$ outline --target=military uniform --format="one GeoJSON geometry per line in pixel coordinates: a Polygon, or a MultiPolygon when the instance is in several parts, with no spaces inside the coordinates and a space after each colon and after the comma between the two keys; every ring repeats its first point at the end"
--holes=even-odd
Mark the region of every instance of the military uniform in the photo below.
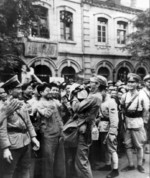
{"type": "Polygon", "coordinates": [[[75,166],[78,178],[93,178],[92,173],[90,165],[88,158],[89,147],[91,143],[91,130],[92,126],[95,121],[95,119],[98,114],[101,102],[100,98],[96,97],[98,96],[93,96],[91,95],[88,97],[80,102],[77,100],[73,102],[73,105],[74,111],[78,116],[78,125],[80,126],[79,129],[79,137],[76,154],[75,161],[75,166]]]}
{"type": "Polygon", "coordinates": [[[148,123],[150,119],[150,113],[149,115],[150,109],[150,91],[144,87],[140,92],[141,97],[142,95],[143,101],[143,110],[144,108],[143,113],[143,117],[142,115],[144,123],[144,124],[148,124],[148,123]]]}
{"type": "Polygon", "coordinates": [[[76,156],[75,161],[75,165],[77,172],[78,177],[85,178],[90,178],[94,177],[92,175],[91,168],[89,163],[88,156],[89,148],[91,144],[91,135],[92,129],[95,124],[96,119],[99,113],[102,100],[102,96],[99,91],[98,86],[101,85],[105,86],[106,88],[107,83],[107,79],[102,76],[95,76],[91,78],[90,77],[90,81],[92,86],[92,91],[87,98],[83,98],[81,102],[78,101],[80,100],[74,101],[72,107],[74,111],[78,116],[79,132],[79,143],[78,141],[76,156]]]}
{"type": "MultiPolygon", "coordinates": [[[[31,138],[34,138],[36,135],[35,131],[31,122],[29,116],[25,103],[21,103],[24,105],[21,108],[16,111],[10,116],[5,119],[0,127],[0,146],[2,150],[10,149],[11,153],[13,159],[11,163],[9,163],[4,159],[2,165],[3,163],[3,173],[2,177],[5,178],[11,178],[14,176],[15,178],[19,177],[20,178],[29,178],[29,171],[30,165],[31,151],[30,146],[31,138]]],[[[18,81],[16,76],[7,81],[3,86],[5,88],[10,87],[15,88],[19,86],[19,81],[18,81]]]]}
{"type": "MultiPolygon", "coordinates": [[[[148,87],[146,85],[140,92],[143,97],[143,102],[144,100],[143,104],[144,108],[143,113],[144,126],[147,133],[147,140],[144,150],[144,152],[149,154],[150,152],[150,145],[149,147],[150,141],[150,91],[148,87]]],[[[150,74],[146,75],[144,78],[144,82],[149,82],[150,80],[150,74]]],[[[148,84],[149,86],[149,83],[148,84]]]]}
{"type": "Polygon", "coordinates": [[[118,129],[118,113],[117,104],[114,99],[111,98],[107,95],[104,102],[102,102],[101,107],[101,113],[100,118],[101,116],[100,123],[100,128],[99,128],[101,132],[109,132],[109,134],[116,135],[117,137],[118,129]],[[106,128],[104,125],[106,125],[107,124],[106,128]],[[105,122],[104,124],[102,123],[105,122]]]}
{"type": "Polygon", "coordinates": [[[125,133],[124,141],[127,153],[128,160],[129,162],[129,166],[126,166],[128,167],[122,169],[122,171],[127,171],[135,169],[132,158],[132,150],[133,148],[137,149],[137,156],[138,168],[137,166],[138,171],[142,173],[144,172],[144,168],[142,167],[143,153],[143,146],[146,140],[146,133],[144,128],[143,115],[144,106],[143,104],[144,102],[143,97],[140,92],[138,92],[136,88],[140,78],[137,74],[131,73],[127,75],[128,81],[128,83],[129,91],[125,94],[122,96],[121,101],[122,107],[124,111],[125,121],[126,130],[125,133]]]}
{"type": "MultiPolygon", "coordinates": [[[[111,168],[111,159],[113,163],[113,169],[118,170],[118,162],[117,147],[117,143],[118,125],[119,120],[118,117],[118,112],[117,105],[114,99],[110,98],[107,94],[104,100],[101,105],[101,109],[99,126],[100,136],[101,143],[103,144],[105,155],[105,166],[99,169],[99,170],[103,170],[111,168]],[[113,137],[113,140],[110,138],[113,137]]],[[[109,177],[111,174],[107,176],[109,177]]]]}
{"type": "Polygon", "coordinates": [[[125,109],[129,102],[132,102],[132,103],[127,110],[125,113],[125,123],[126,127],[125,140],[125,144],[126,148],[131,148],[133,147],[138,148],[142,148],[146,138],[144,127],[144,124],[142,116],[143,110],[143,104],[144,102],[142,93],[140,93],[137,91],[136,90],[133,96],[132,96],[130,92],[127,93],[122,96],[121,103],[125,109]],[[137,95],[133,102],[132,101],[132,99],[137,95]]]}
{"type": "Polygon", "coordinates": [[[4,167],[4,177],[8,177],[7,178],[11,177],[11,173],[12,175],[15,170],[17,164],[21,156],[22,158],[22,160],[19,165],[18,170],[15,171],[23,175],[24,176],[26,175],[27,178],[29,177],[29,173],[28,170],[30,167],[30,147],[31,137],[35,137],[37,135],[36,134],[30,120],[27,110],[23,107],[23,108],[16,112],[11,116],[5,120],[4,121],[0,128],[0,143],[1,149],[9,148],[11,151],[13,158],[13,162],[10,164],[4,161],[3,165],[4,167]],[[18,114],[19,112],[19,116],[18,114]],[[24,118],[24,122],[23,120],[24,118]]]}

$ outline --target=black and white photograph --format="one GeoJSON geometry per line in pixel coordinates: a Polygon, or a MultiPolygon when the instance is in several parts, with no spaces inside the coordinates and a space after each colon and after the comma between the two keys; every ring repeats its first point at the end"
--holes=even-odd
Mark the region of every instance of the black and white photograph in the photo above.
{"type": "Polygon", "coordinates": [[[150,178],[150,0],[0,0],[0,178],[150,178]]]}

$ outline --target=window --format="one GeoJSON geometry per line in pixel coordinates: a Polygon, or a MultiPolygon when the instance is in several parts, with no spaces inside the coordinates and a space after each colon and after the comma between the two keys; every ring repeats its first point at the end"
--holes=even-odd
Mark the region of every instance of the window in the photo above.
{"type": "Polygon", "coordinates": [[[107,67],[100,67],[98,71],[98,75],[101,75],[108,79],[110,74],[110,73],[107,67]]]}
{"type": "Polygon", "coordinates": [[[33,26],[31,30],[31,35],[35,37],[48,38],[49,38],[49,34],[48,21],[48,9],[40,6],[36,6],[35,9],[37,12],[39,16],[39,19],[37,21],[33,22],[33,26]]]}
{"type": "Polygon", "coordinates": [[[60,33],[61,39],[66,40],[73,40],[73,32],[72,34],[73,28],[73,17],[72,13],[64,10],[65,11],[60,11],[60,33]]]}
{"type": "Polygon", "coordinates": [[[108,20],[104,18],[98,18],[97,33],[97,41],[102,43],[106,43],[107,41],[107,28],[108,20]]]}
{"type": "Polygon", "coordinates": [[[120,44],[125,44],[126,43],[126,39],[127,27],[127,23],[122,21],[118,21],[117,24],[117,43],[120,44]]]}

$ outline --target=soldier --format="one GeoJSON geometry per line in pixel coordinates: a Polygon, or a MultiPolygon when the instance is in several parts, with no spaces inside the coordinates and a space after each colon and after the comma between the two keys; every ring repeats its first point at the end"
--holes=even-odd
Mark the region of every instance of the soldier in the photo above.
{"type": "MultiPolygon", "coordinates": [[[[78,178],[91,178],[93,177],[88,157],[89,148],[91,144],[91,135],[92,127],[94,126],[96,117],[97,117],[99,110],[101,102],[100,98],[94,94],[95,93],[97,93],[93,91],[93,94],[88,96],[88,92],[84,89],[82,91],[82,88],[80,92],[77,92],[77,95],[74,95],[72,102],[72,107],[75,114],[77,114],[77,120],[79,128],[79,136],[76,153],[75,160],[75,166],[78,178]]],[[[94,80],[95,78],[94,82],[97,83],[97,89],[99,85],[97,81],[97,79],[95,76],[94,80]]]]}
{"type": "Polygon", "coordinates": [[[3,167],[3,173],[2,178],[13,178],[11,177],[20,178],[28,178],[30,177],[29,173],[30,165],[30,144],[31,140],[32,142],[39,150],[39,143],[36,138],[36,134],[32,125],[27,111],[26,106],[23,101],[21,102],[16,98],[19,98],[22,92],[21,88],[20,83],[18,80],[17,76],[15,76],[11,78],[11,79],[4,83],[3,87],[8,94],[8,99],[7,101],[8,103],[13,100],[19,105],[19,108],[15,109],[14,107],[14,111],[15,110],[12,115],[8,116],[7,114],[7,117],[3,122],[0,128],[0,146],[3,151],[3,158],[4,158],[2,163],[3,167]]]}
{"type": "MultiPolygon", "coordinates": [[[[4,89],[2,88],[0,88],[0,127],[1,125],[5,119],[6,119],[13,114],[15,110],[17,110],[20,106],[17,101],[12,100],[8,103],[5,102],[7,98],[7,95],[4,89]]],[[[3,159],[2,153],[2,150],[0,148],[0,162],[1,164],[3,159]]],[[[2,175],[2,165],[0,164],[0,175],[2,175]]]]}
{"type": "Polygon", "coordinates": [[[147,133],[147,140],[144,150],[145,153],[149,154],[150,152],[150,144],[149,146],[150,142],[150,113],[149,115],[150,109],[150,74],[149,74],[145,76],[143,80],[144,80],[145,84],[145,86],[140,92],[143,97],[144,101],[144,110],[143,114],[144,126],[147,133]]]}
{"type": "Polygon", "coordinates": [[[118,168],[118,162],[117,147],[118,121],[119,123],[118,114],[117,104],[113,98],[110,98],[109,94],[107,94],[107,89],[106,91],[107,85],[107,79],[105,86],[102,82],[99,88],[102,96],[102,100],[100,112],[100,117],[99,126],[100,136],[102,144],[104,144],[105,154],[105,159],[106,165],[103,167],[99,168],[99,170],[104,171],[112,170],[111,169],[111,160],[112,158],[113,167],[112,171],[107,175],[107,178],[111,178],[116,177],[119,175],[118,168]]]}
{"type": "Polygon", "coordinates": [[[137,91],[137,87],[140,80],[140,78],[137,74],[131,73],[129,73],[127,77],[128,92],[122,96],[121,103],[124,110],[125,120],[125,124],[126,128],[124,141],[127,155],[129,165],[121,170],[124,171],[130,171],[135,169],[135,168],[132,157],[132,149],[135,148],[136,148],[137,152],[137,168],[139,172],[144,173],[145,171],[142,165],[143,155],[143,145],[146,139],[146,133],[144,128],[144,124],[142,116],[143,116],[143,102],[144,104],[143,96],[137,91]]]}
{"type": "MultiPolygon", "coordinates": [[[[105,84],[103,85],[107,84],[105,82],[106,79],[101,76],[98,76],[96,75],[90,78],[90,92],[89,97],[90,95],[98,97],[100,100],[101,103],[102,101],[102,96],[100,91],[99,88],[102,83],[102,85],[105,84]]],[[[96,170],[97,168],[96,163],[97,159],[99,162],[100,158],[97,155],[99,154],[99,150],[100,144],[99,140],[97,141],[98,140],[94,141],[93,141],[91,146],[90,149],[90,159],[92,170],[96,170]],[[96,153],[98,154],[95,154],[96,153]]],[[[98,116],[95,119],[96,124],[99,120],[99,117],[98,116]]],[[[100,106],[99,109],[100,111],[100,106]]]]}

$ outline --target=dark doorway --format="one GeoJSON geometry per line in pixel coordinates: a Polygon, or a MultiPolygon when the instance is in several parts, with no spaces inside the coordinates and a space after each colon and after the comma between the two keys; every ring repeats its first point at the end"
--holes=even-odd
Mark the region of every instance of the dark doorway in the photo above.
{"type": "Polygon", "coordinates": [[[43,65],[38,65],[35,67],[33,67],[36,75],[39,79],[41,79],[42,82],[49,82],[49,78],[53,75],[52,74],[50,70],[47,66],[43,65]]]}
{"type": "Polygon", "coordinates": [[[144,68],[140,67],[138,68],[136,73],[141,77],[142,80],[146,74],[146,72],[144,68]]]}
{"type": "Polygon", "coordinates": [[[110,73],[108,69],[109,68],[104,67],[100,67],[98,71],[98,75],[101,75],[108,79],[109,79],[110,73]]]}
{"type": "Polygon", "coordinates": [[[75,71],[73,67],[64,67],[61,74],[61,77],[65,77],[64,78],[66,82],[73,81],[75,80],[75,71]]]}
{"type": "Polygon", "coordinates": [[[121,81],[126,83],[127,79],[127,76],[129,72],[129,69],[125,67],[121,67],[118,71],[117,78],[117,80],[121,80],[121,81]]]}

